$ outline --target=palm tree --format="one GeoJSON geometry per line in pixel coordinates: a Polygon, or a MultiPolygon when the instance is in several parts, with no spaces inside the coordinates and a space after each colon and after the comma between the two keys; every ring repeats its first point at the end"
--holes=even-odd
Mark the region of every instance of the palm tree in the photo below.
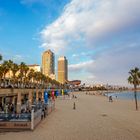
{"type": "Polygon", "coordinates": [[[41,76],[41,80],[42,88],[46,87],[47,78],[46,77],[43,73],[41,76]]]}
{"type": "MultiPolygon", "coordinates": [[[[3,76],[2,77],[4,81],[4,87],[5,85],[6,79],[6,75],[9,71],[10,73],[10,71],[13,61],[9,60],[8,61],[4,61],[1,66],[3,70],[3,76]]],[[[9,79],[8,78],[8,80],[9,80],[9,79]]]]}
{"type": "Polygon", "coordinates": [[[134,86],[134,93],[136,108],[136,110],[138,110],[137,97],[137,86],[139,86],[140,84],[140,73],[139,68],[135,67],[134,69],[131,69],[129,73],[130,75],[128,78],[128,83],[135,85],[134,86]]]}
{"type": "Polygon", "coordinates": [[[31,87],[34,86],[34,77],[35,71],[32,69],[30,69],[27,77],[30,83],[31,83],[31,87]]]}
{"type": "MultiPolygon", "coordinates": [[[[0,67],[0,88],[1,86],[1,81],[3,76],[3,72],[1,64],[0,67]]],[[[2,55],[0,53],[0,62],[2,59],[2,55]]]]}
{"type": "Polygon", "coordinates": [[[13,84],[15,87],[16,77],[16,73],[18,72],[19,68],[18,64],[14,63],[12,63],[11,68],[12,74],[13,78],[12,76],[13,80],[13,84]]]}
{"type": "Polygon", "coordinates": [[[35,72],[35,81],[36,79],[38,86],[41,82],[42,76],[42,73],[40,72],[35,72]]]}
{"type": "Polygon", "coordinates": [[[3,68],[0,64],[0,81],[2,79],[3,75],[3,68]]]}
{"type": "MultiPolygon", "coordinates": [[[[7,64],[9,69],[8,73],[9,72],[10,74],[12,66],[13,65],[13,61],[12,60],[8,60],[8,64],[7,64]]],[[[11,77],[11,73],[8,78],[10,78],[8,80],[11,84],[12,75],[11,77]]]]}
{"type": "Polygon", "coordinates": [[[27,76],[29,69],[30,68],[26,65],[24,68],[24,83],[27,84],[28,84],[29,81],[28,80],[27,76]]]}
{"type": "Polygon", "coordinates": [[[5,79],[6,74],[9,70],[9,62],[8,61],[4,61],[2,65],[3,69],[4,69],[3,74],[3,78],[5,79]]]}
{"type": "Polygon", "coordinates": [[[4,69],[0,64],[0,88],[1,86],[2,79],[3,77],[4,69]]]}
{"type": "Polygon", "coordinates": [[[33,80],[32,78],[34,77],[34,72],[36,72],[32,69],[31,68],[28,74],[29,81],[30,80],[34,81],[33,80]]]}
{"type": "Polygon", "coordinates": [[[21,62],[19,66],[19,72],[20,72],[18,76],[20,78],[20,82],[24,81],[23,80],[24,72],[24,68],[26,64],[23,62],[21,62]]]}
{"type": "Polygon", "coordinates": [[[18,76],[18,78],[20,79],[21,85],[22,83],[25,87],[25,83],[27,82],[27,74],[29,70],[29,68],[24,62],[21,62],[20,66],[19,64],[19,72],[20,72],[18,76]]]}
{"type": "Polygon", "coordinates": [[[2,55],[0,53],[0,62],[2,59],[2,55]]]}

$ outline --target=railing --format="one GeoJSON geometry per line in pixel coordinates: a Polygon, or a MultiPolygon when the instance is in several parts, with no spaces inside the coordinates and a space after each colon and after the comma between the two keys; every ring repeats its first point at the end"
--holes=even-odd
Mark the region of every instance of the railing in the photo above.
{"type": "Polygon", "coordinates": [[[31,121],[31,113],[23,113],[19,114],[11,113],[0,113],[0,121],[31,121]]]}

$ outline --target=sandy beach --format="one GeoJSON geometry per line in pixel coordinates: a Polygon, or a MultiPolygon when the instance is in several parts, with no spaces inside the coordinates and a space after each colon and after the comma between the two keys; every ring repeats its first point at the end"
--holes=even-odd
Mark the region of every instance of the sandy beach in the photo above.
{"type": "MultiPolygon", "coordinates": [[[[32,131],[16,132],[12,132],[0,133],[0,140],[140,140],[140,111],[135,111],[135,105],[134,101],[125,101],[117,99],[112,102],[108,102],[108,98],[103,96],[87,95],[84,93],[76,93],[77,99],[65,100],[56,99],[56,108],[54,112],[52,112],[49,116],[40,123],[32,133],[32,131]],[[73,110],[73,105],[74,101],[76,104],[76,110],[73,110]]],[[[139,105],[140,107],[140,102],[139,105]]]]}

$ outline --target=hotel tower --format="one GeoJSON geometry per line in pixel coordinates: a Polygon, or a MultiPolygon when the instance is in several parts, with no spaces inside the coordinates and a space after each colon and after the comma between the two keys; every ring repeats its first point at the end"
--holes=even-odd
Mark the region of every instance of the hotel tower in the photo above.
{"type": "Polygon", "coordinates": [[[54,53],[50,50],[46,50],[48,51],[43,52],[42,59],[42,73],[47,76],[48,76],[53,79],[55,79],[55,71],[54,73],[55,69],[54,71],[55,65],[54,53]]]}
{"type": "Polygon", "coordinates": [[[63,57],[59,57],[58,62],[58,81],[63,84],[67,82],[68,80],[68,62],[65,56],[61,56],[63,57]]]}

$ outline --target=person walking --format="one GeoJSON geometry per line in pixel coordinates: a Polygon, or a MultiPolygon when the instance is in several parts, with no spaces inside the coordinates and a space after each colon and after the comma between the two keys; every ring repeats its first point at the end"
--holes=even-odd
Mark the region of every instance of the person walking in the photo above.
{"type": "Polygon", "coordinates": [[[76,109],[76,105],[74,101],[73,107],[74,111],[76,109]]]}

